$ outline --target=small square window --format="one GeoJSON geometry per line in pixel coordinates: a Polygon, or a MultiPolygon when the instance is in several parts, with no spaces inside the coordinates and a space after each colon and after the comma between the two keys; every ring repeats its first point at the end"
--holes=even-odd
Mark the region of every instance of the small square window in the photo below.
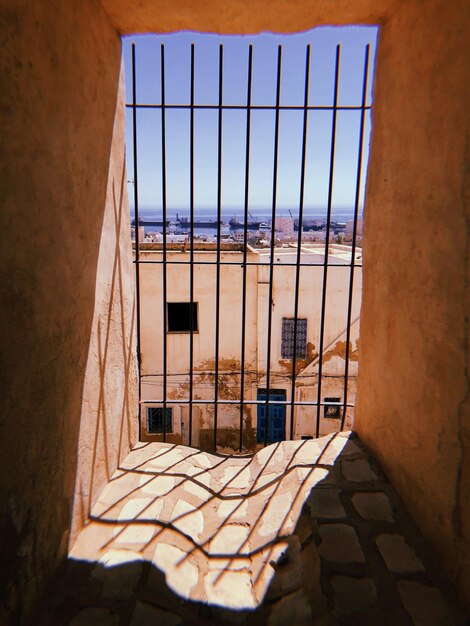
{"type": "Polygon", "coordinates": [[[341,404],[340,406],[341,398],[339,397],[324,397],[324,418],[334,418],[338,419],[341,418],[341,404]],[[327,404],[329,403],[336,403],[334,404],[327,404]]]}
{"type": "MultiPolygon", "coordinates": [[[[281,358],[286,359],[292,359],[294,352],[294,340],[295,318],[282,318],[282,325],[281,358]]],[[[301,318],[297,318],[296,349],[296,358],[301,359],[307,359],[307,319],[301,318]]]]}
{"type": "Polygon", "coordinates": [[[167,303],[167,331],[170,333],[177,333],[194,332],[198,332],[198,309],[197,302],[175,302],[173,303],[167,303]]]}
{"type": "Polygon", "coordinates": [[[147,432],[150,434],[159,434],[164,433],[164,412],[166,417],[166,433],[173,433],[172,422],[172,409],[170,408],[163,409],[162,407],[147,407],[147,432]]]}

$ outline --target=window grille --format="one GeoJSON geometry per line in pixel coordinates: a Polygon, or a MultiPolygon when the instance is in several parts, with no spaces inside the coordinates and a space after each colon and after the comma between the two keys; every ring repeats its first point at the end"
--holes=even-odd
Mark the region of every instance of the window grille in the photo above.
{"type": "Polygon", "coordinates": [[[309,434],[319,437],[321,412],[331,418],[331,398],[322,399],[325,380],[323,356],[328,347],[325,332],[325,322],[327,314],[327,288],[331,266],[349,268],[345,315],[343,394],[339,409],[340,429],[344,428],[347,407],[354,407],[348,395],[348,383],[351,348],[352,309],[355,269],[362,266],[357,250],[358,221],[363,173],[366,115],[370,115],[372,106],[369,100],[369,73],[370,45],[365,46],[360,99],[354,104],[343,105],[339,101],[341,46],[335,47],[333,104],[313,105],[309,101],[311,52],[309,44],[306,48],[303,104],[285,106],[281,101],[282,48],[278,46],[277,59],[275,104],[256,104],[252,103],[253,47],[249,46],[245,104],[224,103],[224,47],[220,44],[218,59],[218,100],[212,104],[195,102],[195,45],[190,46],[189,102],[171,103],[166,101],[165,46],[161,44],[159,64],[160,68],[159,103],[141,103],[137,101],[136,48],[132,43],[132,101],[127,104],[132,116],[132,154],[134,222],[136,232],[140,224],[139,215],[138,115],[144,110],[155,110],[159,112],[161,127],[160,161],[162,224],[161,260],[142,259],[142,244],[136,235],[135,248],[137,349],[139,368],[139,407],[147,407],[149,432],[162,433],[164,441],[173,428],[171,405],[187,406],[188,428],[187,445],[193,445],[195,429],[193,408],[212,407],[212,450],[218,450],[219,410],[236,405],[239,413],[239,451],[243,449],[245,410],[265,406],[264,445],[268,443],[270,406],[285,406],[286,432],[291,439],[295,436],[296,410],[301,408],[310,410],[309,434]],[[265,354],[258,359],[264,362],[264,379],[257,382],[268,390],[277,382],[272,371],[275,356],[272,349],[273,337],[274,277],[275,267],[294,266],[293,316],[282,321],[282,357],[292,360],[286,399],[274,399],[267,393],[253,399],[247,395],[250,374],[247,370],[247,327],[248,315],[246,294],[248,270],[255,264],[265,271],[265,277],[258,282],[267,286],[265,354]],[[328,160],[328,197],[325,208],[325,239],[321,259],[315,263],[302,261],[302,233],[304,221],[308,124],[309,116],[314,110],[331,113],[331,130],[328,160]],[[213,260],[201,261],[196,259],[194,238],[195,208],[195,112],[214,110],[217,115],[217,195],[216,240],[213,260]],[[283,111],[300,111],[302,115],[302,138],[300,155],[300,189],[296,218],[298,226],[293,251],[295,258],[294,264],[285,262],[275,251],[279,155],[280,116],[283,111]],[[269,245],[266,261],[252,262],[248,256],[250,205],[250,167],[253,115],[264,111],[274,115],[272,194],[270,198],[269,245]],[[246,117],[243,218],[237,237],[240,242],[241,260],[232,261],[222,260],[222,157],[224,113],[236,109],[246,117]],[[170,111],[187,111],[189,119],[189,238],[181,250],[187,254],[180,260],[170,259],[168,240],[167,167],[166,118],[170,111]],[[331,258],[330,245],[335,228],[333,217],[333,186],[339,113],[354,110],[360,115],[357,158],[354,173],[353,222],[350,255],[341,260],[331,258]],[[147,263],[159,265],[162,273],[162,372],[158,376],[161,382],[156,398],[142,398],[142,382],[147,374],[142,373],[143,355],[148,347],[141,343],[141,269],[147,263]],[[220,345],[221,268],[226,265],[238,265],[242,278],[242,310],[230,313],[240,315],[241,323],[239,377],[237,396],[223,394],[220,345]],[[168,392],[172,369],[168,346],[173,320],[172,304],[168,302],[168,269],[175,263],[188,268],[189,290],[187,307],[189,323],[189,347],[187,363],[187,398],[171,396],[168,392]],[[197,376],[195,369],[195,334],[198,328],[197,307],[195,300],[195,270],[203,265],[214,267],[215,299],[213,370],[213,399],[204,399],[196,392],[197,376]],[[318,297],[321,302],[317,351],[317,390],[314,399],[300,400],[296,392],[299,360],[307,358],[307,320],[299,317],[301,274],[314,265],[323,269],[322,290],[318,297]],[[147,406],[159,402],[162,408],[147,406]]]}
{"type": "Polygon", "coordinates": [[[299,318],[297,320],[297,329],[295,318],[282,318],[281,358],[286,359],[294,359],[294,343],[295,347],[296,358],[301,359],[307,359],[307,319],[299,318]]]}
{"type": "Polygon", "coordinates": [[[151,434],[173,433],[172,414],[172,408],[152,407],[147,407],[147,432],[151,434]]]}

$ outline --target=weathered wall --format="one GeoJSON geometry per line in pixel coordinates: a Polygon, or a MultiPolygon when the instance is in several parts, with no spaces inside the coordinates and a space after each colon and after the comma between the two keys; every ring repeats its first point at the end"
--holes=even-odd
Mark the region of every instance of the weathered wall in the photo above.
{"type": "Polygon", "coordinates": [[[382,461],[419,525],[438,549],[448,571],[470,604],[470,561],[469,449],[468,312],[468,213],[463,206],[469,191],[464,179],[466,168],[468,87],[469,9],[466,0],[429,0],[424,4],[416,0],[274,1],[255,0],[251,3],[180,0],[155,3],[150,0],[101,0],[114,24],[123,33],[186,29],[231,33],[246,33],[264,30],[291,32],[325,24],[380,23],[374,118],[368,194],[364,227],[366,237],[361,346],[361,375],[358,392],[359,432],[382,461]]]}
{"type": "Polygon", "coordinates": [[[423,3],[415,1],[402,2],[381,29],[376,72],[374,124],[368,181],[364,247],[364,282],[361,327],[361,345],[356,430],[379,458],[418,524],[439,551],[447,569],[470,603],[470,485],[469,481],[470,441],[468,358],[469,339],[468,252],[469,203],[465,210],[466,164],[469,81],[468,50],[470,46],[468,4],[462,1],[449,2],[439,0],[423,3]]]}
{"type": "MultiPolygon", "coordinates": [[[[142,399],[160,407],[163,394],[163,312],[162,299],[163,287],[162,254],[157,245],[151,250],[153,244],[144,244],[140,254],[143,261],[158,261],[140,264],[142,372],[142,399]]],[[[218,397],[222,400],[240,400],[240,379],[243,293],[242,252],[233,250],[221,252],[221,262],[233,264],[221,267],[219,307],[219,378],[218,397]]],[[[258,249],[249,253],[248,262],[265,264],[248,266],[246,286],[245,366],[244,395],[245,400],[257,400],[257,388],[266,387],[266,370],[269,298],[269,250],[258,249]]],[[[194,300],[198,305],[198,329],[193,336],[194,366],[193,395],[195,399],[214,400],[215,355],[216,267],[201,263],[216,262],[215,244],[211,250],[195,251],[194,284],[194,300]]],[[[344,397],[345,333],[350,268],[333,264],[346,261],[343,248],[331,246],[326,299],[326,316],[324,334],[323,396],[344,397]]],[[[299,284],[299,317],[307,319],[308,357],[297,361],[297,400],[317,401],[318,357],[323,277],[323,245],[318,248],[302,254],[302,262],[313,264],[301,269],[299,284]]],[[[296,253],[282,248],[275,251],[271,337],[270,387],[285,390],[287,401],[291,398],[292,359],[281,359],[282,317],[294,317],[296,253]]],[[[168,333],[167,338],[167,400],[172,412],[174,434],[168,436],[168,440],[189,444],[186,431],[187,409],[180,401],[189,399],[189,361],[190,333],[168,333]]],[[[190,285],[189,264],[189,251],[167,252],[167,302],[188,302],[190,285]]],[[[239,447],[239,408],[235,405],[219,406],[218,421],[218,445],[222,448],[239,447]]],[[[354,401],[357,369],[357,354],[362,271],[356,267],[352,315],[350,370],[351,379],[349,400],[354,401]]],[[[202,405],[197,412],[199,440],[194,429],[191,444],[213,450],[213,405],[202,405]]],[[[312,435],[315,431],[316,420],[312,406],[296,409],[295,436],[312,435]]],[[[256,446],[256,407],[246,407],[244,430],[251,450],[256,446]]],[[[338,430],[338,419],[324,420],[321,409],[320,434],[338,430]]],[[[160,440],[162,435],[147,435],[146,410],[141,413],[143,440],[160,440]]],[[[287,408],[286,436],[290,438],[290,416],[287,408]]]]}
{"type": "MultiPolygon", "coordinates": [[[[107,316],[101,316],[101,352],[94,347],[98,345],[97,310],[105,310],[110,299],[108,271],[102,271],[106,252],[112,265],[121,254],[121,264],[130,263],[130,245],[126,253],[116,245],[115,206],[119,207],[123,170],[123,147],[110,167],[109,160],[118,91],[121,43],[100,4],[92,0],[78,2],[10,0],[2,2],[0,11],[2,40],[0,106],[2,113],[2,128],[0,132],[1,202],[0,326],[5,334],[1,342],[0,445],[1,538],[0,623],[22,623],[61,559],[66,556],[77,464],[77,447],[81,417],[94,418],[97,394],[86,391],[90,404],[83,403],[87,370],[104,357],[107,316]]],[[[123,357],[122,336],[128,343],[130,335],[129,302],[123,304],[125,323],[121,326],[117,287],[109,317],[113,339],[109,340],[106,371],[121,381],[123,357]]],[[[108,403],[112,387],[105,386],[101,401],[102,408],[116,409],[115,403],[108,403]]]]}
{"type": "Polygon", "coordinates": [[[134,292],[135,278],[132,260],[127,183],[124,148],[125,139],[124,76],[121,70],[118,100],[110,156],[105,208],[101,233],[96,279],[95,304],[82,399],[77,469],[71,537],[71,544],[86,520],[91,508],[121,461],[138,438],[137,376],[135,324],[136,310],[134,292]]]}

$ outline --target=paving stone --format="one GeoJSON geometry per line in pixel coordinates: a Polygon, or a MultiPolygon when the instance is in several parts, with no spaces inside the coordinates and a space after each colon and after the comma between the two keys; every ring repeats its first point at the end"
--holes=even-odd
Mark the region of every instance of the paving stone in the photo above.
{"type": "Polygon", "coordinates": [[[235,555],[239,553],[243,554],[249,552],[249,545],[247,542],[251,528],[247,524],[229,523],[221,528],[210,543],[210,553],[216,555],[216,554],[223,555],[235,555]]]}
{"type": "Polygon", "coordinates": [[[69,624],[69,626],[119,626],[119,617],[109,609],[101,608],[87,608],[80,611],[72,620],[69,624]]]}
{"type": "Polygon", "coordinates": [[[177,615],[160,609],[142,601],[138,601],[133,612],[130,624],[130,626],[182,626],[183,623],[181,618],[177,615]]]}
{"type": "Polygon", "coordinates": [[[115,530],[113,534],[115,544],[128,544],[136,546],[140,545],[144,545],[151,541],[156,532],[156,528],[153,524],[132,523],[122,526],[114,526],[115,530]]]}
{"type": "Polygon", "coordinates": [[[143,476],[141,480],[141,491],[146,494],[149,494],[155,496],[162,496],[167,494],[172,491],[175,485],[176,481],[175,477],[171,476],[156,476],[152,481],[148,481],[146,476],[143,476]]]}
{"type": "Polygon", "coordinates": [[[376,588],[374,582],[369,578],[357,578],[348,576],[334,575],[331,579],[331,583],[335,593],[334,600],[335,613],[339,615],[347,614],[353,611],[370,608],[376,602],[377,598],[376,588]]]}
{"type": "Polygon", "coordinates": [[[146,510],[149,505],[153,502],[153,498],[132,497],[132,498],[127,500],[118,515],[118,520],[123,522],[136,520],[141,513],[146,510]]]}
{"type": "Polygon", "coordinates": [[[401,581],[397,584],[403,604],[413,620],[415,626],[454,626],[455,623],[447,605],[438,589],[412,581],[401,581]]]}
{"type": "Polygon", "coordinates": [[[381,534],[376,539],[376,543],[384,559],[389,570],[395,573],[402,574],[424,571],[424,566],[413,550],[408,544],[402,535],[394,534],[381,534]]]}
{"type": "Polygon", "coordinates": [[[137,553],[133,553],[133,561],[129,560],[129,554],[121,554],[125,551],[110,550],[101,560],[93,570],[91,577],[102,582],[102,587],[101,596],[105,599],[126,599],[131,597],[138,583],[143,570],[143,561],[141,555],[137,553]]]}
{"type": "Polygon", "coordinates": [[[211,603],[228,608],[237,609],[251,609],[256,607],[257,603],[254,595],[250,573],[243,570],[239,571],[232,571],[230,570],[222,571],[210,570],[204,577],[204,588],[208,603],[211,603]]]}
{"type": "Polygon", "coordinates": [[[372,520],[394,522],[395,520],[389,498],[385,493],[381,492],[366,493],[362,492],[360,493],[354,493],[352,496],[352,501],[356,509],[363,518],[372,520]]]}
{"type": "Polygon", "coordinates": [[[192,588],[197,584],[199,577],[199,569],[188,557],[187,553],[183,550],[175,546],[161,542],[157,544],[153,560],[154,565],[165,573],[166,582],[171,589],[181,597],[188,599],[190,596],[192,588]]]}
{"type": "Polygon", "coordinates": [[[326,518],[344,518],[346,515],[344,508],[340,500],[340,490],[336,489],[315,489],[314,487],[307,502],[310,508],[311,514],[313,517],[326,518]]]}
{"type": "Polygon", "coordinates": [[[286,626],[286,624],[294,624],[297,626],[311,626],[313,622],[312,609],[307,595],[304,590],[299,590],[289,595],[284,597],[273,606],[267,624],[269,626],[286,626]]]}
{"type": "Polygon", "coordinates": [[[319,532],[322,542],[318,547],[318,551],[322,557],[331,562],[344,563],[361,563],[366,562],[366,560],[358,539],[355,529],[348,524],[323,524],[319,526],[319,532]]]}
{"type": "Polygon", "coordinates": [[[204,528],[204,517],[201,511],[199,510],[193,505],[179,498],[174,507],[171,517],[171,521],[174,527],[189,536],[196,541],[198,541],[204,528]]]}
{"type": "Polygon", "coordinates": [[[292,506],[293,498],[293,493],[287,492],[286,493],[278,494],[271,498],[265,511],[263,512],[261,522],[257,526],[257,531],[263,538],[270,537],[274,539],[279,533],[285,534],[286,530],[286,523],[292,506]]]}
{"type": "Polygon", "coordinates": [[[360,482],[373,481],[377,480],[377,475],[373,471],[368,461],[360,459],[359,460],[347,461],[343,462],[341,467],[344,477],[348,480],[354,482],[360,482]]]}

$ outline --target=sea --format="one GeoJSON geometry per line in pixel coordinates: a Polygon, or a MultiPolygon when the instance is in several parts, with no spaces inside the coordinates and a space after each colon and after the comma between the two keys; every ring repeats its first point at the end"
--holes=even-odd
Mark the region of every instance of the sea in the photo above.
{"type": "MultiPolygon", "coordinates": [[[[216,235],[216,227],[197,227],[197,221],[217,221],[217,208],[195,208],[194,214],[196,235],[216,235]]],[[[244,218],[244,209],[239,207],[223,207],[221,214],[222,223],[221,235],[230,235],[229,220],[234,217],[243,224],[244,218]]],[[[253,221],[266,222],[270,227],[272,216],[272,207],[252,207],[249,212],[249,222],[253,221]]],[[[354,207],[333,207],[332,212],[332,222],[344,223],[354,218],[354,207]]],[[[328,210],[324,207],[304,207],[303,223],[315,220],[326,219],[328,210]]],[[[139,206],[139,219],[163,221],[162,209],[148,206],[139,206]]],[[[189,219],[190,212],[187,207],[172,207],[167,209],[167,220],[174,222],[185,217],[189,219]]],[[[276,217],[287,217],[291,215],[298,221],[299,210],[287,207],[276,207],[276,217]]],[[[163,226],[144,226],[145,233],[156,232],[162,232],[163,226]]],[[[135,219],[134,211],[131,207],[130,216],[131,221],[135,219]]],[[[362,208],[359,212],[359,218],[362,218],[362,208]]],[[[176,229],[180,228],[177,224],[176,229]]]]}

